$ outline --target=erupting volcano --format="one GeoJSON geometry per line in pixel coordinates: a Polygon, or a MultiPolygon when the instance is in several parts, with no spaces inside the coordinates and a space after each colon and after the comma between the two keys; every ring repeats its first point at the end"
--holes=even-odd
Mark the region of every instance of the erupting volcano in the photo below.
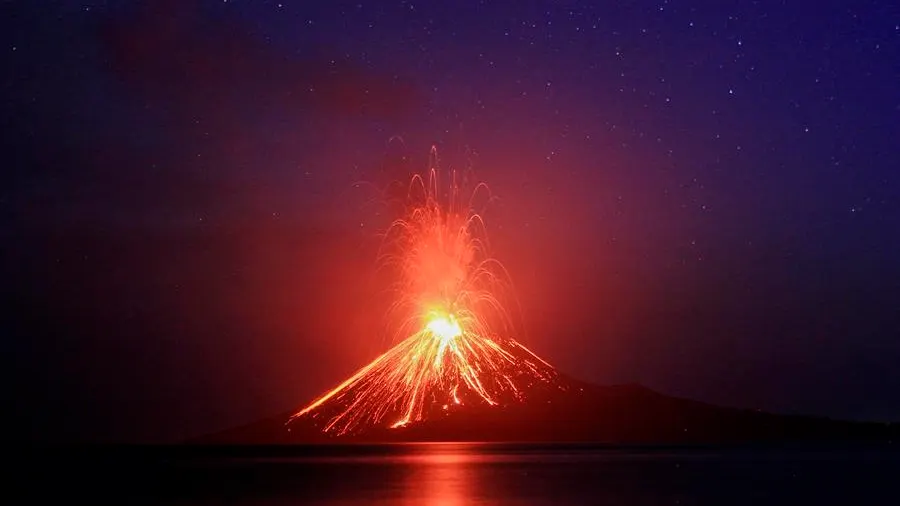
{"type": "Polygon", "coordinates": [[[388,315],[396,345],[288,419],[288,426],[306,420],[325,433],[336,435],[358,434],[373,428],[398,428],[451,413],[473,404],[500,406],[523,401],[536,387],[565,388],[554,368],[516,340],[520,326],[507,307],[514,298],[509,278],[501,263],[490,255],[483,217],[475,208],[480,199],[490,200],[490,192],[483,182],[470,189],[457,172],[451,170],[446,186],[440,184],[434,147],[428,174],[413,176],[407,192],[404,215],[392,223],[386,232],[378,263],[395,279],[391,292],[395,298],[388,315]]]}
{"type": "Polygon", "coordinates": [[[335,441],[376,442],[469,441],[494,442],[582,442],[613,444],[706,444],[802,441],[895,441],[900,433],[899,424],[855,423],[813,417],[776,415],[756,410],[723,407],[667,396],[636,384],[598,386],[576,380],[559,372],[520,343],[521,323],[510,279],[502,265],[490,255],[484,221],[477,207],[491,200],[489,189],[482,182],[469,187],[467,178],[451,170],[444,185],[440,184],[434,148],[427,174],[413,176],[404,194],[401,215],[386,228],[377,263],[387,277],[391,295],[387,320],[392,347],[341,383],[301,409],[191,440],[199,445],[274,445],[315,444],[335,441]]]}

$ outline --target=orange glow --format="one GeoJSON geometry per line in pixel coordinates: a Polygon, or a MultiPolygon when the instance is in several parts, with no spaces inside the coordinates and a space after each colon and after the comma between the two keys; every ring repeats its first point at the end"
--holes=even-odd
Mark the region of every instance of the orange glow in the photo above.
{"type": "Polygon", "coordinates": [[[539,382],[551,382],[557,375],[553,368],[515,340],[516,326],[504,303],[512,298],[511,286],[503,266],[489,255],[483,218],[472,208],[480,195],[491,198],[486,185],[480,182],[464,201],[456,172],[451,172],[451,183],[443,189],[439,184],[437,170],[432,168],[427,179],[417,175],[411,180],[406,215],[392,223],[385,236],[378,264],[395,274],[395,300],[389,315],[395,329],[395,346],[295,414],[290,420],[309,416],[326,432],[338,435],[353,433],[372,426],[402,427],[438,414],[445,414],[471,402],[495,405],[522,400],[527,388],[539,382]]]}
{"type": "Polygon", "coordinates": [[[416,465],[411,466],[411,472],[406,474],[407,482],[403,488],[403,497],[398,498],[398,503],[403,505],[456,506],[478,502],[479,495],[471,468],[478,463],[477,448],[464,445],[438,443],[432,444],[416,445],[413,450],[414,454],[407,461],[416,465]]]}

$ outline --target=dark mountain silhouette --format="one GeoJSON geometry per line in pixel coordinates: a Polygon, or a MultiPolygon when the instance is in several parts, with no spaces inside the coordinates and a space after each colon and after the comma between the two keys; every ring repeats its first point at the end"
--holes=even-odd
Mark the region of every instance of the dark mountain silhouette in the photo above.
{"type": "Polygon", "coordinates": [[[311,422],[287,424],[292,411],[250,424],[192,440],[192,444],[245,444],[262,445],[277,444],[406,442],[433,441],[535,442],[570,442],[653,445],[684,444],[732,444],[766,442],[881,441],[900,440],[900,424],[841,421],[818,417],[774,414],[757,411],[723,407],[667,396],[639,385],[597,386],[562,377],[569,387],[563,390],[548,389],[533,392],[526,402],[499,407],[475,406],[404,428],[392,429],[375,428],[371,431],[351,436],[335,437],[322,434],[311,422]]]}

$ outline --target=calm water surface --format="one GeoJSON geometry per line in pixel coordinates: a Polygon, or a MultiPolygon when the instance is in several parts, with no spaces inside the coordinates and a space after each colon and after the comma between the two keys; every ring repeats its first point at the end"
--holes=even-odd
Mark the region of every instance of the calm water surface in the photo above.
{"type": "Polygon", "coordinates": [[[374,446],[262,449],[195,453],[162,451],[148,454],[129,450],[83,461],[46,456],[36,460],[26,481],[29,492],[14,504],[45,503],[49,496],[67,499],[70,504],[287,505],[576,505],[597,504],[620,505],[747,505],[900,504],[900,455],[895,446],[861,447],[686,449],[464,444],[411,444],[374,446]]]}
{"type": "Polygon", "coordinates": [[[170,497],[158,497],[160,503],[273,505],[304,504],[337,505],[554,505],[608,504],[629,505],[660,504],[792,504],[900,504],[900,453],[880,448],[784,450],[779,448],[728,450],[605,449],[580,447],[461,444],[419,444],[323,450],[295,456],[204,459],[181,463],[170,477],[180,481],[170,497]]]}

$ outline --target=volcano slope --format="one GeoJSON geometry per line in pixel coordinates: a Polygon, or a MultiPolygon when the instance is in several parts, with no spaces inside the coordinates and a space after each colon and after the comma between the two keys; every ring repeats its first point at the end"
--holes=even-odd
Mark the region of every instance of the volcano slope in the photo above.
{"type": "Polygon", "coordinates": [[[306,417],[292,418],[294,411],[192,440],[188,443],[203,445],[265,445],[461,441],[551,443],[595,443],[617,445],[677,445],[810,442],[900,441],[900,424],[842,421],[819,417],[773,414],[759,411],[724,407],[664,395],[637,384],[600,386],[581,382],[559,374],[552,381],[536,383],[518,400],[498,404],[474,403],[450,411],[434,410],[422,421],[394,428],[383,425],[364,427],[357,432],[340,435],[324,432],[315,418],[306,417]]]}

